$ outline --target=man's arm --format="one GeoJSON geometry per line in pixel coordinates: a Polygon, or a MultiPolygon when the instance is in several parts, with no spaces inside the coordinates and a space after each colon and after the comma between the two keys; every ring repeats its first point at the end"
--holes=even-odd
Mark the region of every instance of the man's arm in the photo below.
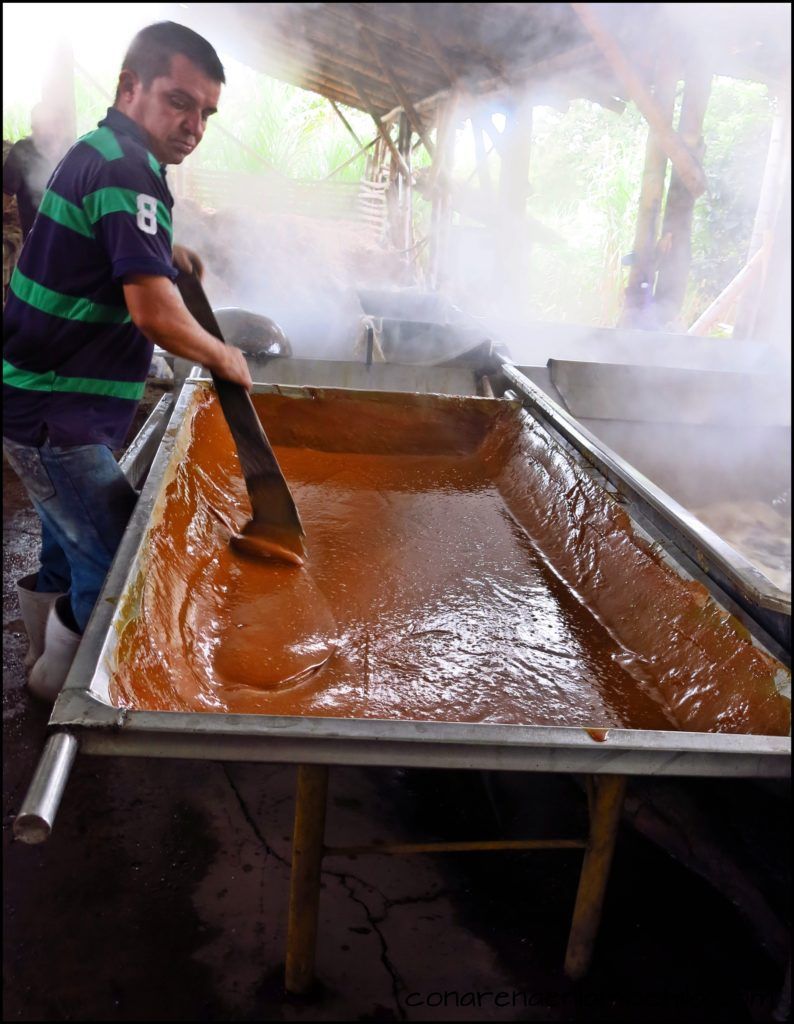
{"type": "Polygon", "coordinates": [[[201,327],[186,308],[175,286],[167,277],[148,275],[129,275],[123,285],[126,304],[133,322],[148,339],[173,354],[199,363],[219,376],[250,389],[252,382],[244,356],[238,349],[219,341],[201,327]]]}

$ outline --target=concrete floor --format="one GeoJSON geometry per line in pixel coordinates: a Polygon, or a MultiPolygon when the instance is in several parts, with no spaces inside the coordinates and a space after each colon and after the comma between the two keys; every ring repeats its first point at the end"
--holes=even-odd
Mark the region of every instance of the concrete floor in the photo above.
{"type": "MultiPolygon", "coordinates": [[[[4,1020],[329,1020],[769,1020],[779,999],[782,971],[756,943],[735,908],[704,883],[630,830],[622,830],[591,973],[579,986],[565,979],[562,965],[581,856],[577,851],[331,859],[324,863],[315,990],[303,1000],[286,996],[282,985],[295,770],[291,767],[78,756],[51,840],[36,848],[12,842],[11,826],[44,743],[48,711],[27,696],[22,665],[25,644],[12,581],[36,566],[37,521],[16,478],[6,465],[3,486],[4,937],[4,1020]]],[[[330,843],[533,835],[575,835],[583,826],[586,811],[580,790],[565,776],[484,777],[475,773],[337,768],[332,771],[327,836],[330,843]]]]}

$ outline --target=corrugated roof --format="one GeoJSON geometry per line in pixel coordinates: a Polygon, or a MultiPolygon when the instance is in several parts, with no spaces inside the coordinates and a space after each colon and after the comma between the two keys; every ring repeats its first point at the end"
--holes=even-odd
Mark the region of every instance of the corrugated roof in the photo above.
{"type": "MultiPolygon", "coordinates": [[[[472,93],[520,91],[530,87],[566,98],[587,97],[610,106],[628,98],[570,3],[200,3],[171,5],[170,16],[199,30],[217,47],[258,70],[355,108],[374,111],[382,118],[408,101],[420,108],[431,105],[433,97],[455,85],[472,93]]],[[[715,73],[771,83],[789,73],[790,4],[596,4],[590,5],[649,83],[660,58],[709,60],[715,73]]]]}

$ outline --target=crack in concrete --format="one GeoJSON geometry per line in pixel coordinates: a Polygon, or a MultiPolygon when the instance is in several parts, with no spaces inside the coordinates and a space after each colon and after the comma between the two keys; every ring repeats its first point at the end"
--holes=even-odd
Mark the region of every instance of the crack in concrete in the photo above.
{"type": "Polygon", "coordinates": [[[446,890],[441,890],[435,894],[428,894],[424,896],[412,897],[407,897],[391,900],[385,900],[385,912],[381,920],[385,919],[386,915],[392,908],[400,906],[409,906],[415,904],[429,904],[452,895],[446,890]]]}
{"type": "MultiPolygon", "coordinates": [[[[338,878],[346,889],[351,900],[363,908],[368,922],[379,939],[381,949],[380,958],[384,967],[391,978],[394,1000],[397,1011],[401,1019],[406,1020],[407,1016],[400,1001],[400,989],[405,988],[405,984],[399,973],[388,957],[388,944],[379,926],[386,916],[377,918],[372,914],[369,907],[365,901],[357,896],[348,879],[361,883],[362,879],[337,872],[324,872],[338,878]]],[[[366,883],[362,883],[374,891],[378,891],[366,883]]]]}
{"type": "MultiPolygon", "coordinates": [[[[400,992],[406,987],[405,982],[388,955],[388,943],[380,927],[392,909],[399,906],[407,906],[413,904],[430,904],[448,895],[447,890],[441,890],[436,893],[390,899],[375,886],[358,876],[321,867],[321,875],[328,876],[338,879],[346,890],[351,901],[362,907],[367,921],[379,941],[381,962],[391,980],[395,1008],[401,1020],[406,1020],[407,1016],[400,999],[400,992]],[[383,906],[383,913],[377,916],[370,908],[366,901],[356,894],[355,885],[376,894],[381,899],[383,906]]],[[[231,774],[226,764],[222,764],[222,769],[229,785],[237,800],[245,820],[265,850],[267,857],[271,855],[291,871],[291,862],[277,853],[269,844],[259,828],[231,774]]]]}
{"type": "Polygon", "coordinates": [[[266,857],[271,856],[289,869],[292,863],[287,859],[278,854],[274,848],[270,846],[262,832],[261,832],[242,795],[231,776],[227,766],[222,763],[222,769],[230,787],[237,799],[243,815],[250,828],[265,849],[266,857]]]}

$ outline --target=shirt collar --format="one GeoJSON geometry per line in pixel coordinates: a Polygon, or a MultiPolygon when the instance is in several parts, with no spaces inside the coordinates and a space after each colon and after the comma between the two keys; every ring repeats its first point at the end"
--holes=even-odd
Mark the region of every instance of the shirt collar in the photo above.
{"type": "MultiPolygon", "coordinates": [[[[112,106],[107,111],[106,117],[98,123],[98,127],[108,126],[115,131],[131,136],[150,152],[148,137],[142,128],[130,118],[112,106]]],[[[165,174],[166,166],[157,162],[160,167],[161,173],[165,174]]],[[[152,153],[152,159],[157,160],[152,153]]]]}

